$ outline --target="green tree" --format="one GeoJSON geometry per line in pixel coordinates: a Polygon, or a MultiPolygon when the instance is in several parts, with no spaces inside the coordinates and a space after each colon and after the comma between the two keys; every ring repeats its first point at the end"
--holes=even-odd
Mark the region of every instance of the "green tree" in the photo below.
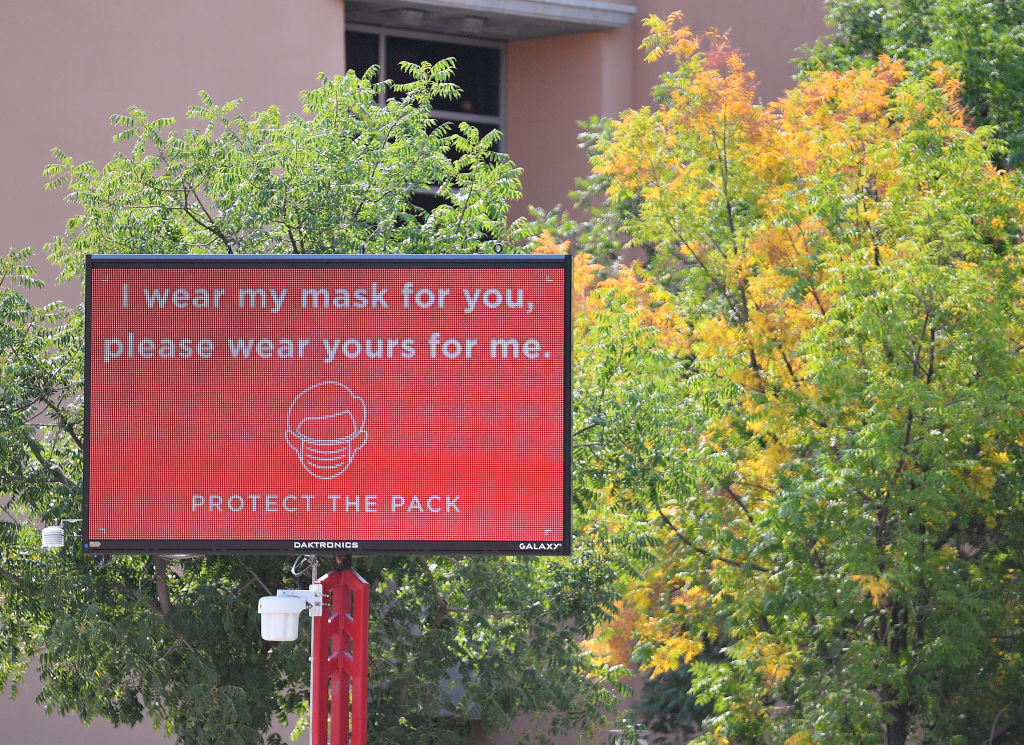
{"type": "MultiPolygon", "coordinates": [[[[645,267],[603,269],[581,256],[580,274],[593,277],[577,317],[578,384],[590,387],[588,445],[577,450],[578,497],[610,531],[657,538],[658,547],[634,558],[635,578],[623,584],[635,659],[658,675],[689,663],[698,703],[714,706],[699,743],[960,743],[1020,741],[1024,692],[1022,609],[1024,455],[1022,190],[1019,180],[991,165],[1000,145],[989,128],[969,129],[954,80],[941,69],[916,77],[891,58],[847,72],[811,71],[791,93],[765,107],[755,104],[753,79],[725,38],[712,34],[700,40],[675,16],[649,19],[648,56],[671,56],[677,64],[656,90],[657,107],[625,112],[594,137],[593,182],[605,190],[601,211],[618,216],[625,243],[648,251],[645,267]]],[[[599,634],[594,649],[616,663],[616,646],[599,634]]],[[[602,226],[596,246],[606,246],[611,232],[602,226]]]]}
{"type": "MultiPolygon", "coordinates": [[[[119,556],[94,563],[75,544],[55,553],[41,552],[37,526],[81,515],[83,311],[56,303],[36,309],[23,298],[20,285],[36,283],[22,250],[0,262],[0,492],[7,518],[0,523],[0,684],[14,683],[33,657],[38,656],[47,708],[132,726],[147,715],[182,744],[231,745],[276,741],[271,721],[306,709],[309,643],[268,644],[260,640],[255,603],[261,595],[296,583],[281,558],[119,556]]],[[[56,151],[57,162],[47,169],[51,188],[64,188],[79,211],[47,249],[66,281],[81,282],[86,253],[198,253],[491,252],[514,247],[520,225],[507,223],[507,201],[519,194],[519,169],[492,149],[496,133],[481,136],[470,126],[438,126],[430,118],[431,100],[456,94],[450,61],[408,66],[414,82],[404,85],[373,84],[369,76],[322,77],[318,88],[302,93],[303,114],[283,117],[274,108],[243,118],[235,113],[237,102],[216,106],[205,93],[187,116],[199,126],[175,132],[172,119],[152,119],[137,108],[113,119],[126,150],[100,169],[56,151]],[[432,209],[416,206],[422,193],[434,194],[432,209]]],[[[357,560],[357,568],[371,583],[371,741],[379,743],[461,743],[475,725],[489,732],[509,726],[515,715],[532,711],[549,717],[543,732],[595,726],[610,701],[605,676],[578,647],[610,600],[609,568],[598,549],[585,546],[569,560],[380,558],[357,560]]]]}
{"type": "Polygon", "coordinates": [[[995,125],[999,136],[1010,144],[1006,162],[1017,168],[1024,160],[1024,4],[1011,0],[826,0],[827,20],[836,30],[835,34],[818,42],[801,62],[805,70],[824,68],[842,70],[855,65],[871,65],[882,54],[905,59],[908,69],[916,73],[926,73],[936,62],[951,67],[963,83],[961,96],[973,125],[995,125]]]}

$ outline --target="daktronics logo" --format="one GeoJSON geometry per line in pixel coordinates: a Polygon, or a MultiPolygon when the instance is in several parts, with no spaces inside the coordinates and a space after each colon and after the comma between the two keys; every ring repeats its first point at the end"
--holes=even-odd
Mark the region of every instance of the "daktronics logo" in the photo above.
{"type": "Polygon", "coordinates": [[[567,553],[569,549],[569,262],[567,257],[108,257],[90,257],[87,267],[87,410],[86,537],[106,551],[290,551],[567,553]]]}

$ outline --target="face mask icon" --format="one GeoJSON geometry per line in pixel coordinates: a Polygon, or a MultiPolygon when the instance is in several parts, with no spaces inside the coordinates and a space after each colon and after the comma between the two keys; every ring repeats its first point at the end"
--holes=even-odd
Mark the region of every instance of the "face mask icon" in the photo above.
{"type": "Polygon", "coordinates": [[[285,439],[297,455],[301,464],[310,475],[323,480],[338,477],[348,468],[357,451],[365,445],[368,437],[365,429],[366,409],[364,401],[343,384],[332,381],[326,381],[309,387],[297,395],[289,407],[285,439]]]}

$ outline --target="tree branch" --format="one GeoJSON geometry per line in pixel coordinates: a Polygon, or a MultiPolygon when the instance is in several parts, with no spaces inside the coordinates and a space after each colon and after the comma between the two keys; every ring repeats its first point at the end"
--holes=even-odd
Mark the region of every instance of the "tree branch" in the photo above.
{"type": "Polygon", "coordinates": [[[580,429],[573,432],[571,436],[576,437],[587,431],[603,424],[605,422],[597,421],[599,422],[594,422],[580,429]]]}
{"type": "Polygon", "coordinates": [[[64,474],[60,468],[49,463],[46,459],[42,451],[42,447],[36,439],[29,435],[27,438],[27,444],[33,456],[42,467],[59,483],[73,490],[77,489],[78,485],[73,482],[64,474]]]}
{"type": "Polygon", "coordinates": [[[657,504],[657,509],[661,518],[665,523],[673,532],[675,538],[685,545],[703,556],[738,568],[749,567],[759,572],[766,573],[770,573],[770,569],[752,561],[739,561],[722,556],[708,549],[698,545],[686,536],[675,526],[664,512],[661,506],[657,504]]]}
{"type": "Polygon", "coordinates": [[[443,620],[449,611],[447,600],[441,593],[434,574],[426,560],[421,556],[417,556],[416,561],[421,567],[429,580],[438,608],[434,618],[434,624],[439,625],[443,620]]]}
{"type": "Polygon", "coordinates": [[[165,615],[159,605],[144,596],[137,590],[126,585],[114,582],[103,581],[101,587],[117,592],[126,597],[139,602],[151,612],[155,615],[165,615]]]}
{"type": "Polygon", "coordinates": [[[165,560],[158,555],[154,554],[152,558],[155,574],[156,593],[161,614],[165,616],[169,614],[172,608],[167,579],[167,569],[165,560]]]}
{"type": "Polygon", "coordinates": [[[730,295],[727,288],[722,280],[713,275],[706,263],[702,260],[698,254],[670,220],[666,218],[665,222],[678,244],[686,250],[711,282],[717,288],[732,311],[739,316],[739,311],[733,299],[730,295]]]}
{"type": "Polygon", "coordinates": [[[724,487],[724,491],[736,505],[740,507],[750,524],[755,523],[750,512],[738,495],[737,496],[730,486],[724,487]]]}
{"type": "Polygon", "coordinates": [[[240,565],[250,573],[255,580],[268,595],[275,595],[257,573],[248,566],[244,561],[240,561],[240,565]]]}
{"type": "Polygon", "coordinates": [[[529,609],[502,611],[486,610],[478,608],[456,608],[450,607],[446,599],[440,591],[433,573],[429,565],[423,557],[416,556],[416,561],[422,567],[430,582],[432,590],[439,607],[439,611],[435,616],[435,625],[439,624],[446,616],[452,613],[463,614],[481,613],[494,617],[508,617],[526,614],[529,609]]]}
{"type": "Polygon", "coordinates": [[[224,246],[228,254],[233,254],[234,251],[228,238],[225,234],[216,227],[215,223],[203,204],[194,186],[182,184],[182,209],[188,217],[199,226],[216,236],[224,246]],[[196,197],[197,203],[210,222],[205,224],[190,208],[188,204],[188,197],[190,192],[196,197]]]}
{"type": "Polygon", "coordinates": [[[0,575],[15,584],[22,584],[22,579],[6,570],[0,565],[0,575]]]}
{"type": "Polygon", "coordinates": [[[793,369],[790,361],[788,357],[785,352],[780,349],[780,354],[783,360],[787,370],[790,374],[791,378],[796,384],[800,384],[802,381],[798,378],[793,369]]]}
{"type": "Polygon", "coordinates": [[[46,396],[41,396],[40,399],[55,418],[63,431],[66,432],[79,449],[84,450],[84,443],[68,420],[62,409],[52,402],[46,396]]]}

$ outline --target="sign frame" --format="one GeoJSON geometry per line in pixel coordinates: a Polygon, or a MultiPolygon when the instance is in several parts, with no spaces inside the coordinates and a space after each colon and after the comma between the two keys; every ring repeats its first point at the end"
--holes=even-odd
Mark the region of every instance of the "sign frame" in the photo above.
{"type": "Polygon", "coordinates": [[[225,554],[288,555],[301,554],[404,555],[409,554],[456,555],[570,555],[572,546],[572,257],[564,254],[424,254],[420,255],[364,254],[277,255],[273,254],[221,255],[183,254],[91,254],[86,256],[85,293],[85,326],[83,506],[83,550],[88,554],[163,554],[218,555],[225,554]],[[157,269],[384,269],[486,269],[533,268],[560,271],[564,278],[562,324],[562,464],[561,505],[562,540],[557,542],[501,540],[348,540],[340,535],[338,540],[180,539],[90,540],[90,483],[93,363],[93,273],[105,269],[130,269],[134,268],[157,269]]]}

